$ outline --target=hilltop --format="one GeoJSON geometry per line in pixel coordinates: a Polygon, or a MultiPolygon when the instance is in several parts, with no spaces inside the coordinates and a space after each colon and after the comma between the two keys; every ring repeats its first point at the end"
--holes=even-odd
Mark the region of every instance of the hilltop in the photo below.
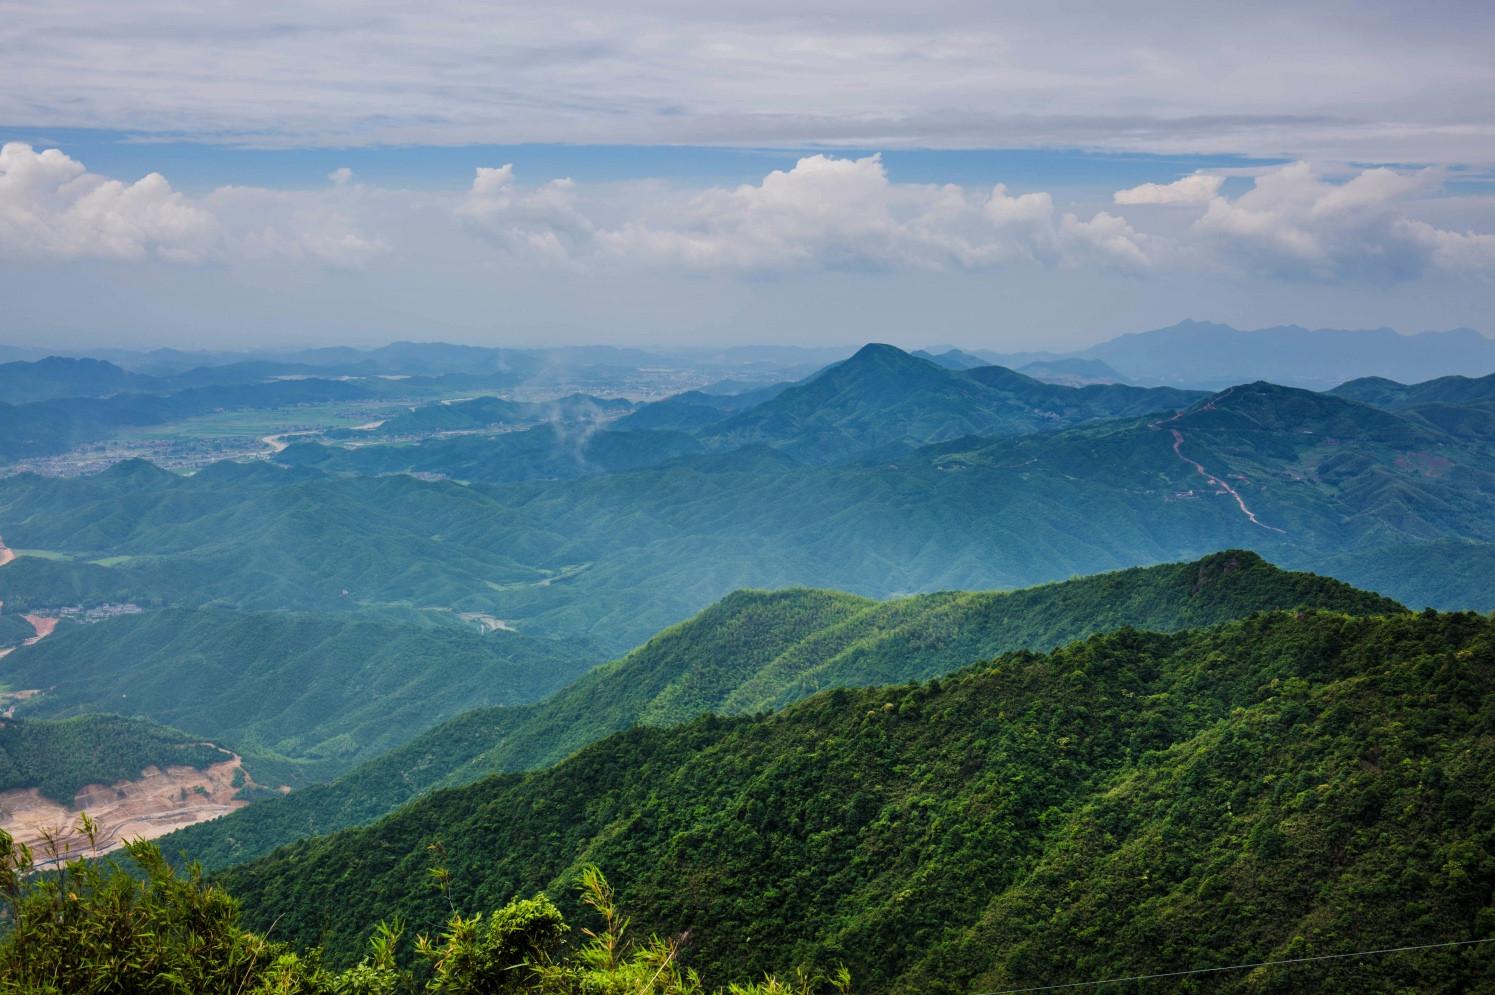
{"type": "Polygon", "coordinates": [[[763,442],[810,463],[836,462],[860,452],[913,447],[971,435],[1009,435],[1039,431],[1092,420],[1175,410],[1200,396],[1181,391],[1106,385],[1078,388],[1045,383],[1001,367],[950,368],[887,345],[871,343],[846,360],[750,409],[705,428],[702,438],[719,448],[763,442]]]}

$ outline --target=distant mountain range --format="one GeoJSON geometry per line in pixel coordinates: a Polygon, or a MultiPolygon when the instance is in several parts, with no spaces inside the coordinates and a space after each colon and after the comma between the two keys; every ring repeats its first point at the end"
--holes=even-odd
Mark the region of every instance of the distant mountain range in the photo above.
{"type": "Polygon", "coordinates": [[[862,452],[904,450],[964,436],[1010,435],[1063,427],[1103,418],[1126,417],[1174,410],[1202,396],[1165,388],[1148,389],[1117,385],[1099,385],[1079,389],[1046,383],[995,365],[955,369],[946,364],[913,356],[891,345],[867,345],[850,358],[752,408],[703,429],[702,437],[719,449],[765,443],[809,463],[834,462],[862,452]]]}
{"type": "MultiPolygon", "coordinates": [[[[1323,392],[1254,379],[1211,391],[1088,380],[1137,379],[1121,357],[1022,357],[1025,373],[952,348],[917,355],[876,343],[807,370],[647,380],[707,386],[644,404],[552,384],[548,402],[482,395],[535,373],[535,356],[407,345],[356,360],[429,372],[331,375],[347,352],[310,353],[327,375],[284,379],[264,366],[221,367],[252,382],[212,383],[214,367],[163,376],[68,359],[0,371],[35,400],[0,406],[0,446],[64,445],[117,426],[199,416],[256,426],[298,423],[314,402],[348,413],[266,458],[210,462],[187,474],[134,458],[87,477],[0,476],[0,648],[6,649],[0,782],[63,796],[82,779],[194,754],[194,742],[238,753],[246,790],[297,789],[168,840],[220,868],[257,925],[351,963],[378,917],[427,924],[543,889],[561,897],[583,863],[601,860],[643,929],[690,928],[689,962],[713,978],[848,962],[865,992],[945,994],[1105,976],[1102,966],[1197,962],[1206,953],[1299,955],[1328,922],[1336,942],[1388,943],[1408,927],[1386,883],[1416,880],[1431,889],[1412,936],[1470,935],[1489,896],[1477,829],[1489,821],[1491,620],[1415,609],[1495,609],[1495,376],[1356,377],[1323,392]],[[427,888],[432,852],[451,854],[451,894],[427,888]],[[117,739],[119,764],[89,759],[117,739]],[[1081,936],[1079,960],[1050,953],[1081,936]]],[[[1217,328],[1166,329],[1176,343],[1213,341],[1217,328]]],[[[626,365],[611,368],[608,394],[636,380],[626,365]]],[[[640,356],[577,350],[585,362],[640,356]]]]}
{"type": "Polygon", "coordinates": [[[739,587],[809,584],[880,596],[935,589],[1009,587],[1247,545],[1295,567],[1333,567],[1416,606],[1495,608],[1476,569],[1495,540],[1495,434],[1477,383],[1434,403],[1377,385],[1383,407],[1332,395],[1255,382],[1212,394],[1111,385],[1077,388],[1046,384],[996,366],[955,371],[886,346],[872,346],[806,380],[739,405],[716,394],[651,405],[604,426],[549,424],[526,430],[362,446],[292,445],[270,465],[217,464],[187,479],[138,462],[71,482],[20,476],[0,481],[0,533],[13,548],[56,552],[62,560],[23,556],[0,574],[0,596],[10,609],[124,592],[144,604],[342,611],[391,603],[489,613],[533,634],[588,638],[613,651],[739,587]],[[619,428],[636,418],[685,409],[695,428],[619,428]],[[1415,569],[1419,552],[1435,545],[1439,569],[1415,569]],[[410,473],[472,483],[471,487],[413,479],[410,473]]]}
{"type": "MultiPolygon", "coordinates": [[[[649,349],[608,346],[521,348],[457,345],[438,342],[398,342],[375,348],[344,347],[246,352],[192,352],[166,348],[145,353],[103,348],[89,353],[94,365],[79,364],[69,373],[58,363],[26,369],[15,364],[49,358],[47,350],[1,347],[0,396],[13,403],[63,396],[97,396],[125,391],[160,391],[217,383],[247,383],[275,376],[469,376],[491,387],[553,383],[603,383],[642,370],[666,367],[741,379],[750,387],[803,378],[854,353],[855,347],[739,346],[649,349]]],[[[1495,372],[1495,341],[1469,328],[1402,334],[1386,328],[1364,330],[1310,329],[1294,325],[1243,331],[1224,324],[1186,320],[1172,326],[1122,335],[1076,352],[1016,352],[942,345],[914,351],[913,355],[956,371],[997,364],[1046,380],[1074,385],[1113,382],[1212,390],[1257,379],[1322,390],[1365,376],[1413,382],[1452,375],[1481,376],[1495,372]]]]}
{"type": "Polygon", "coordinates": [[[1366,377],[1389,377],[1407,381],[1421,381],[1448,375],[1480,376],[1495,372],[1495,341],[1467,328],[1405,335],[1386,328],[1367,330],[1308,329],[1293,325],[1243,331],[1224,324],[1187,320],[1166,328],[1123,335],[1071,354],[1006,354],[976,350],[988,362],[1018,367],[1070,359],[1097,360],[1136,383],[1210,389],[1256,380],[1323,390],[1349,380],[1366,377]]]}

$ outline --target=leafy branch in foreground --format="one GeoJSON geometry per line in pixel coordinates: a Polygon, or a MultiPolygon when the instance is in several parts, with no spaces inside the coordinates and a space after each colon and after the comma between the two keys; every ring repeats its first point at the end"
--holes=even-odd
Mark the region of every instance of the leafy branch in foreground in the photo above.
{"type": "MultiPolygon", "coordinates": [[[[601,930],[581,929],[586,941],[574,949],[566,944],[570,929],[553,903],[543,895],[514,901],[488,915],[453,913],[436,937],[416,937],[417,968],[402,967],[396,954],[405,929],[398,920],[376,926],[363,961],[339,973],[323,968],[318,950],[302,953],[239,926],[237,902],[224,890],[205,881],[197,865],[179,874],[152,843],[141,840],[124,845],[135,871],[106,860],[74,860],[49,873],[39,869],[30,850],[0,830],[0,893],[9,930],[0,944],[0,994],[73,995],[138,992],[177,995],[547,995],[707,995],[696,973],[679,962],[687,936],[633,943],[627,936],[628,920],[617,907],[611,886],[595,866],[581,873],[582,901],[602,916],[601,930]]],[[[770,977],[760,982],[732,985],[717,995],[851,995],[850,978],[844,969],[831,978],[800,973],[789,982],[770,977]]]]}

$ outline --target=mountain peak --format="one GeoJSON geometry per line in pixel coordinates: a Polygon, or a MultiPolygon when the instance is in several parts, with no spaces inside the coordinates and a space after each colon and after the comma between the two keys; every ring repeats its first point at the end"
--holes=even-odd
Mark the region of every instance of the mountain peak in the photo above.
{"type": "Polygon", "coordinates": [[[882,343],[868,343],[862,347],[847,360],[847,364],[854,363],[901,361],[928,362],[916,357],[893,345],[882,343]]]}

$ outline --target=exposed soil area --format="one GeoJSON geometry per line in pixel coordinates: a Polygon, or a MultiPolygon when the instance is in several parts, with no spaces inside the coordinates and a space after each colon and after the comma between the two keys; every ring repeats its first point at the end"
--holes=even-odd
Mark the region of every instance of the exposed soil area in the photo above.
{"type": "MultiPolygon", "coordinates": [[[[15,691],[0,692],[0,718],[12,718],[17,703],[23,702],[37,696],[42,693],[40,689],[24,689],[15,691]]],[[[14,647],[0,650],[0,659],[11,652],[14,647]]]]}
{"type": "Polygon", "coordinates": [[[2,538],[0,538],[0,566],[3,566],[11,562],[16,558],[14,552],[5,545],[2,538]]]}
{"type": "MultiPolygon", "coordinates": [[[[69,807],[42,796],[36,788],[0,792],[0,827],[31,847],[39,864],[46,858],[45,836],[51,833],[73,856],[89,851],[88,841],[75,830],[81,813],[86,812],[100,824],[99,850],[115,850],[129,839],[158,837],[177,829],[211,819],[245,806],[248,802],[234,797],[238,790],[233,783],[241,767],[240,757],[235,756],[201,771],[189,766],[147,767],[138,778],[109,785],[89,785],[80,790],[69,807]]],[[[240,785],[252,784],[245,775],[240,785]]]]}
{"type": "Polygon", "coordinates": [[[485,634],[496,631],[513,632],[517,631],[513,625],[507,621],[487,614],[475,612],[458,613],[458,618],[464,621],[476,623],[485,634]]]}
{"type": "Polygon", "coordinates": [[[24,640],[22,645],[28,646],[33,645],[52,634],[58,623],[58,618],[30,614],[26,614],[21,617],[32,625],[35,635],[24,640]]]}

